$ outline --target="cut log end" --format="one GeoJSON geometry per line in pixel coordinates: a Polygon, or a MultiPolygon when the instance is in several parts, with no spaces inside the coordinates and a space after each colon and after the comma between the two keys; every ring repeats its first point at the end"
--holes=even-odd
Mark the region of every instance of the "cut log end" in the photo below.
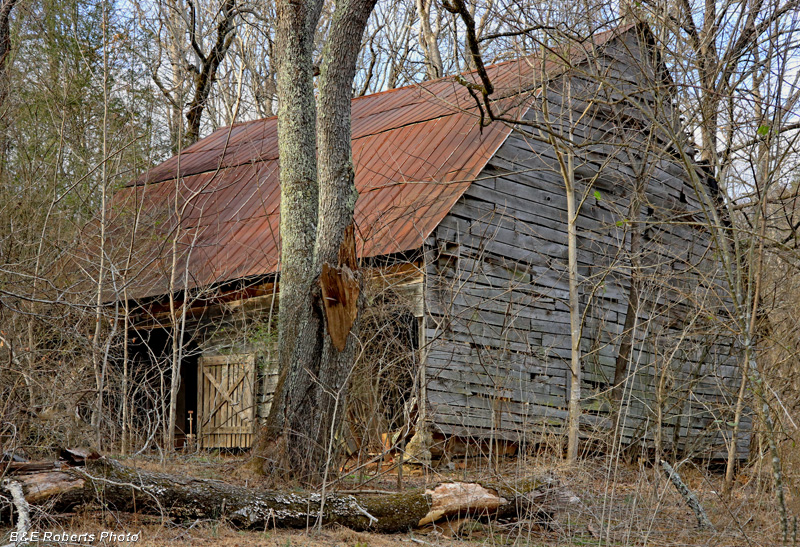
{"type": "Polygon", "coordinates": [[[501,507],[509,503],[506,499],[476,483],[445,483],[425,492],[430,495],[432,500],[431,510],[417,525],[422,526],[436,521],[443,517],[456,514],[460,515],[473,514],[493,514],[501,507]]]}

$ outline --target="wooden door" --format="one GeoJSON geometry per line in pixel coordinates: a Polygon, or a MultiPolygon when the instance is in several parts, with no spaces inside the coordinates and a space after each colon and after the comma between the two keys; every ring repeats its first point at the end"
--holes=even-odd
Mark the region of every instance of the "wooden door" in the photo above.
{"type": "Polygon", "coordinates": [[[231,355],[201,357],[198,362],[198,439],[200,448],[248,448],[252,446],[256,413],[254,392],[255,358],[253,354],[231,355]]]}

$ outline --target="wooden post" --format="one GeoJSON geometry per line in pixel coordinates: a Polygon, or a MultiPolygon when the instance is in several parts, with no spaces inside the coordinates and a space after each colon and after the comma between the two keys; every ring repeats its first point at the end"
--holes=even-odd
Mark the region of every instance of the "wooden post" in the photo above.
{"type": "Polygon", "coordinates": [[[405,457],[405,449],[406,443],[404,434],[401,434],[401,441],[399,458],[398,467],[397,484],[397,488],[398,492],[402,492],[403,472],[403,465],[405,457]]]}
{"type": "Polygon", "coordinates": [[[189,433],[187,439],[187,450],[193,451],[194,447],[193,421],[193,415],[194,411],[190,410],[188,411],[189,433]]]}

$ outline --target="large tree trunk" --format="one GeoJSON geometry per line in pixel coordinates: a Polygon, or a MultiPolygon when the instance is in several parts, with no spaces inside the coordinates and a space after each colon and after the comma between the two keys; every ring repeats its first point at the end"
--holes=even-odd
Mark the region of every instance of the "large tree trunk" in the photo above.
{"type": "Polygon", "coordinates": [[[276,50],[277,54],[278,131],[281,195],[281,263],[278,346],[280,375],[266,429],[262,431],[254,448],[254,466],[270,473],[293,474],[302,479],[307,475],[317,473],[314,463],[318,437],[314,431],[315,378],[318,374],[320,351],[319,329],[320,318],[313,305],[312,287],[316,274],[314,251],[316,236],[318,193],[316,151],[316,114],[313,79],[313,47],[314,35],[322,4],[320,0],[291,2],[283,0],[277,3],[276,50]]]}
{"type": "Polygon", "coordinates": [[[279,151],[281,166],[281,234],[282,242],[279,319],[279,352],[280,376],[271,412],[254,449],[254,467],[273,471],[280,470],[294,478],[318,484],[336,460],[334,441],[346,402],[346,389],[355,349],[355,338],[349,335],[355,324],[358,287],[352,226],[356,195],[351,152],[350,105],[352,86],[361,39],[376,0],[351,0],[338,3],[323,52],[320,70],[318,109],[314,99],[313,72],[313,39],[322,3],[317,0],[306,2],[279,2],[276,43],[279,54],[277,73],[279,151]],[[320,287],[319,280],[324,269],[329,285],[320,287]],[[345,322],[332,328],[331,318],[345,318],[345,322]],[[335,287],[335,298],[322,292],[335,287]]]}
{"type": "Polygon", "coordinates": [[[323,60],[320,68],[317,131],[318,144],[319,202],[318,232],[315,253],[317,265],[323,270],[322,285],[325,308],[325,326],[318,335],[322,338],[322,360],[319,379],[323,389],[318,389],[317,411],[321,419],[319,435],[326,450],[323,473],[325,479],[332,464],[338,461],[339,452],[334,442],[347,401],[347,389],[356,351],[356,337],[347,335],[351,330],[357,334],[357,312],[360,280],[357,271],[354,223],[354,209],[358,194],[355,187],[351,140],[351,108],[352,88],[363,32],[377,0],[350,0],[338,4],[323,54],[323,60]],[[328,294],[331,281],[343,287],[333,298],[328,294]],[[343,314],[332,313],[332,305],[342,309],[343,314]]]}
{"type": "MultiPolygon", "coordinates": [[[[113,510],[161,515],[179,519],[222,519],[242,528],[286,527],[305,528],[319,517],[322,497],[319,493],[260,491],[231,485],[218,481],[142,471],[109,459],[87,461],[84,468],[42,469],[39,463],[26,474],[15,474],[12,479],[21,484],[28,504],[47,505],[50,511],[65,512],[82,505],[100,503],[113,510]]],[[[446,483],[427,491],[419,489],[399,493],[373,494],[328,494],[322,510],[323,523],[335,523],[357,530],[384,532],[406,531],[455,514],[537,518],[547,521],[566,504],[577,502],[576,496],[549,480],[533,480],[514,487],[472,483],[446,483]]]]}

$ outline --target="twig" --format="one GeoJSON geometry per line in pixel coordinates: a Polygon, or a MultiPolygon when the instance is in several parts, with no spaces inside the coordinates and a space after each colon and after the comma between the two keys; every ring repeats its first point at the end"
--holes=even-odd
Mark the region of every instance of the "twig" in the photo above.
{"type": "Polygon", "coordinates": [[[177,536],[171,539],[170,541],[175,541],[183,537],[200,522],[200,519],[195,519],[195,520],[188,528],[183,531],[177,536]]]}
{"type": "Polygon", "coordinates": [[[374,525],[373,524],[378,522],[378,519],[372,515],[359,505],[357,501],[354,498],[353,503],[353,504],[357,510],[368,518],[370,522],[370,526],[374,525]]]}
{"type": "MultiPolygon", "coordinates": [[[[164,508],[156,495],[147,487],[142,483],[141,485],[137,485],[131,482],[120,482],[97,476],[94,476],[80,468],[71,468],[77,473],[87,478],[97,491],[96,483],[108,484],[114,486],[129,487],[134,490],[141,492],[152,498],[162,514],[165,514],[164,508]]],[[[108,460],[111,466],[120,465],[112,461],[108,460]]],[[[224,498],[222,511],[224,511],[224,498]]]]}

